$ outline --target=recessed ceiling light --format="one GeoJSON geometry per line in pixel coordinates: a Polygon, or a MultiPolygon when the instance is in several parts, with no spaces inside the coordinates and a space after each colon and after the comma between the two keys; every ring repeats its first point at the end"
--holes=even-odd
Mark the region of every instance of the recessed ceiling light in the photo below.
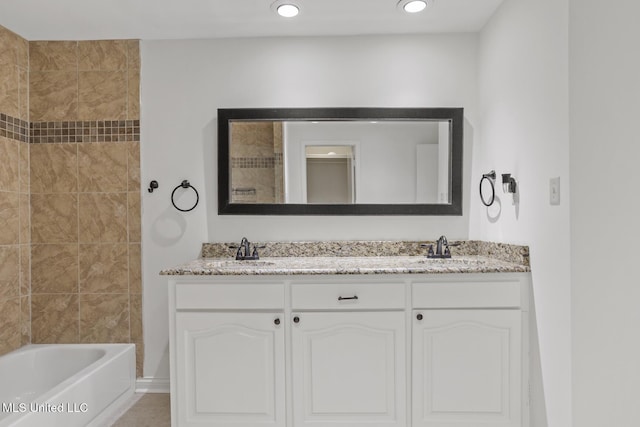
{"type": "Polygon", "coordinates": [[[425,9],[427,5],[424,1],[420,0],[415,0],[410,2],[409,2],[403,7],[406,12],[412,13],[416,13],[421,11],[425,9]]]}
{"type": "Polygon", "coordinates": [[[281,4],[279,4],[276,9],[278,14],[283,17],[284,17],[288,18],[297,16],[299,13],[299,7],[293,4],[285,3],[281,4]]]}
{"type": "Polygon", "coordinates": [[[401,0],[398,4],[399,8],[408,13],[416,13],[420,12],[425,9],[428,5],[432,3],[432,0],[401,0]]]}

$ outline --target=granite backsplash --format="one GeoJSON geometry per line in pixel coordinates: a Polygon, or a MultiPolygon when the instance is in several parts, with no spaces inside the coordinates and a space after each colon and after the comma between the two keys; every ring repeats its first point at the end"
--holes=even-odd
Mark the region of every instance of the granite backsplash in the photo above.
{"type": "MultiPolygon", "coordinates": [[[[435,249],[436,242],[428,241],[301,241],[299,242],[252,242],[251,246],[265,247],[257,250],[261,257],[354,257],[381,256],[417,256],[426,255],[428,248],[421,246],[425,244],[433,244],[435,249]]],[[[479,255],[530,267],[528,246],[472,240],[461,240],[459,241],[450,241],[452,256],[468,256],[479,255]]],[[[230,246],[238,246],[238,242],[230,243],[202,243],[201,258],[234,258],[237,250],[230,246]]]]}

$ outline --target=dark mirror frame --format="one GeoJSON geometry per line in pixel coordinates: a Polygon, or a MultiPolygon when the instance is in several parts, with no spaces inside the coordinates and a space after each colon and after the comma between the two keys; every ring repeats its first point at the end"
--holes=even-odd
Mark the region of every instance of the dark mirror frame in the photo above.
{"type": "Polygon", "coordinates": [[[218,109],[218,215],[445,215],[458,216],[462,215],[463,126],[463,108],[262,108],[258,109],[248,108],[236,108],[232,109],[218,109]],[[328,120],[339,121],[362,120],[388,120],[401,121],[424,120],[450,120],[451,149],[450,158],[450,174],[451,204],[267,204],[252,204],[230,203],[230,123],[239,120],[253,121],[270,120],[293,121],[328,120]]]}

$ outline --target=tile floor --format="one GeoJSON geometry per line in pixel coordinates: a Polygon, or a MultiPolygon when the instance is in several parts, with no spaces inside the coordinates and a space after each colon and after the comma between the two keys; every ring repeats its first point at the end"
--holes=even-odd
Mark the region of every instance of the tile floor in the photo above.
{"type": "Polygon", "coordinates": [[[115,427],[170,427],[171,422],[170,417],[170,399],[169,394],[146,393],[148,394],[137,394],[123,407],[122,412],[114,417],[115,419],[107,423],[106,426],[115,427]]]}

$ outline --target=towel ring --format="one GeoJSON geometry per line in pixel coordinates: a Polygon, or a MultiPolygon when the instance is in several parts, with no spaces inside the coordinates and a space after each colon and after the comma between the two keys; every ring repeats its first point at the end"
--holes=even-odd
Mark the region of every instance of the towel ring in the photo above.
{"type": "Polygon", "coordinates": [[[190,184],[188,180],[183,180],[179,185],[174,188],[171,194],[171,201],[173,206],[178,210],[182,212],[188,212],[192,210],[198,205],[199,199],[199,195],[197,190],[190,184]],[[196,199],[195,203],[191,208],[187,209],[183,209],[177,206],[174,199],[175,192],[180,188],[185,188],[183,189],[192,188],[196,195],[196,199]]]}
{"type": "Polygon", "coordinates": [[[496,174],[493,169],[490,173],[484,174],[482,176],[479,187],[480,197],[483,204],[488,207],[494,203],[495,197],[495,184],[496,174]],[[486,180],[490,183],[491,189],[491,196],[488,200],[484,197],[482,189],[483,189],[482,185],[484,180],[486,180]]]}

